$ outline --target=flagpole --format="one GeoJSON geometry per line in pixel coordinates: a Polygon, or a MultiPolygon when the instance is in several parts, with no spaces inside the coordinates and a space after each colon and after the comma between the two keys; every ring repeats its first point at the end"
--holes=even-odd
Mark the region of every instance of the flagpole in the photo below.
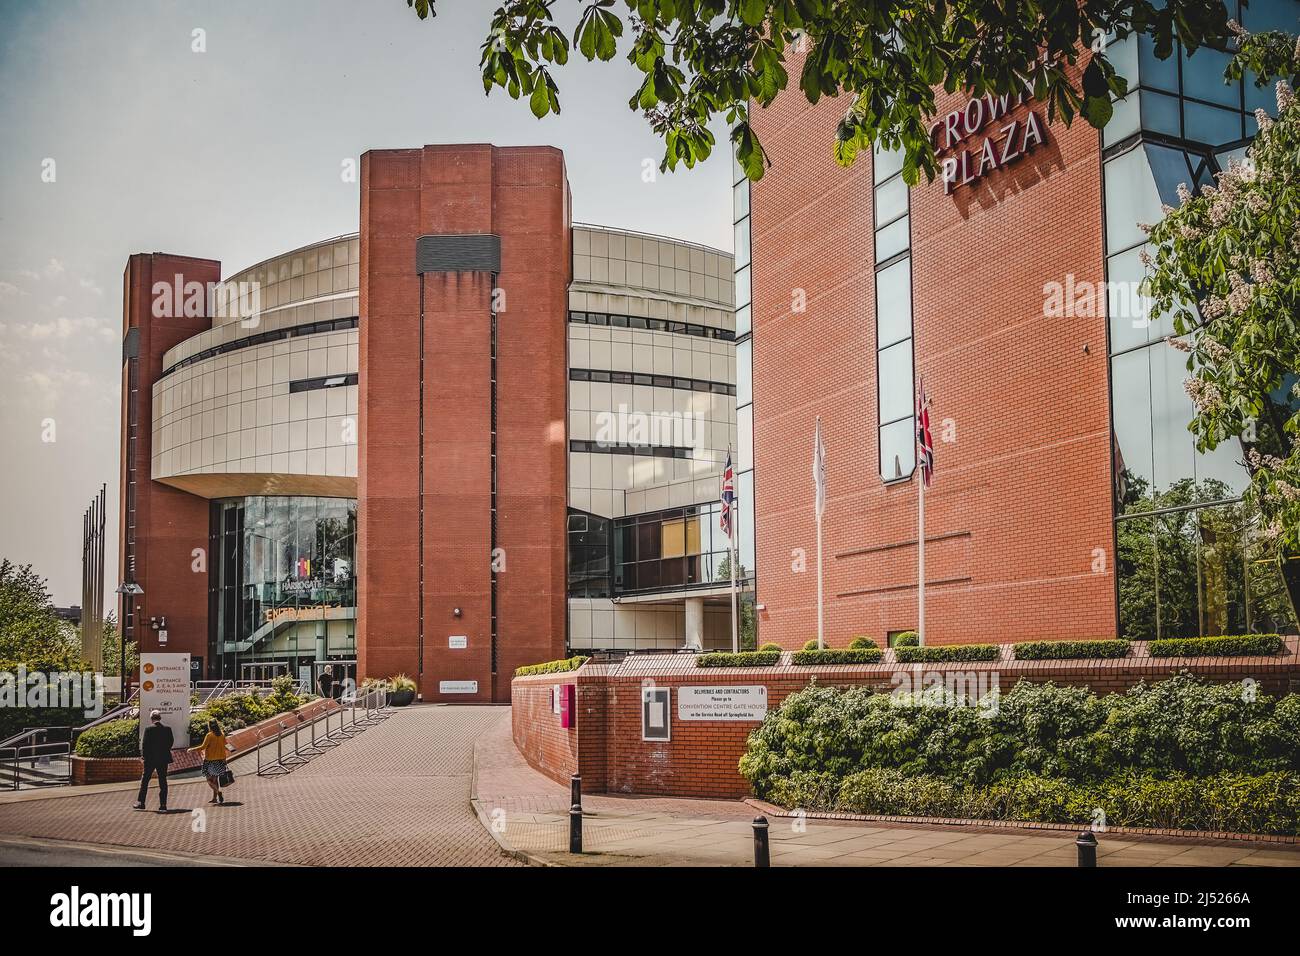
{"type": "MultiPolygon", "coordinates": [[[[729,544],[729,565],[732,637],[732,653],[740,653],[737,591],[736,586],[736,534],[739,515],[738,510],[735,506],[734,489],[733,487],[733,500],[728,528],[729,544]]],[[[727,459],[731,462],[731,449],[729,445],[727,459]]]]}
{"type": "Polygon", "coordinates": [[[822,540],[822,516],[819,509],[816,518],[817,572],[817,634],[819,650],[824,648],[824,614],[823,591],[822,556],[823,551],[822,540]]]}
{"type": "Polygon", "coordinates": [[[925,493],[925,477],[923,467],[918,477],[918,642],[920,646],[925,646],[925,493]]]}

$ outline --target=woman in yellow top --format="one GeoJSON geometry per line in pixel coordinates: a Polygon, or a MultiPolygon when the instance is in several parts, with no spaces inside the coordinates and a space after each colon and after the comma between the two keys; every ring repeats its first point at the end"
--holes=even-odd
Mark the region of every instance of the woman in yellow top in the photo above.
{"type": "Polygon", "coordinates": [[[234,749],[228,743],[220,724],[215,720],[209,720],[207,732],[201,744],[191,750],[203,752],[202,770],[213,795],[210,804],[220,804],[224,802],[220,781],[221,776],[227,772],[226,754],[234,749]]]}

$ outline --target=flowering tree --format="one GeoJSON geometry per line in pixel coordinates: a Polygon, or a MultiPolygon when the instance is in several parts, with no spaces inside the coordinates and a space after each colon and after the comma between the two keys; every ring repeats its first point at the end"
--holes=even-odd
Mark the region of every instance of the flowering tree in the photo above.
{"type": "Polygon", "coordinates": [[[1189,354],[1186,390],[1196,409],[1190,427],[1202,452],[1228,441],[1241,441],[1251,482],[1245,497],[1261,516],[1260,535],[1281,563],[1293,609],[1300,607],[1300,340],[1300,109],[1291,85],[1300,71],[1300,41],[1281,33],[1250,35],[1233,23],[1240,47],[1228,75],[1239,79],[1248,68],[1258,74],[1258,85],[1276,80],[1277,117],[1257,110],[1259,132],[1243,161],[1235,161],[1195,196],[1185,185],[1179,187],[1180,206],[1148,229],[1152,250],[1145,290],[1152,298],[1152,314],[1171,314],[1177,335],[1167,342],[1189,354]]]}

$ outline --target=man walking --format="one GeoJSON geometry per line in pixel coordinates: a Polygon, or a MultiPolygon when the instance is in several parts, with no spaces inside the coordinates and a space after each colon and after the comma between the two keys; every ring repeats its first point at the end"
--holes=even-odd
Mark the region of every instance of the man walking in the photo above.
{"type": "Polygon", "coordinates": [[[172,760],[171,752],[174,742],[173,731],[162,723],[161,713],[155,709],[150,713],[150,725],[144,732],[141,748],[143,770],[137,802],[132,809],[145,810],[148,785],[152,775],[157,772],[160,803],[158,813],[167,813],[167,769],[172,760]]]}

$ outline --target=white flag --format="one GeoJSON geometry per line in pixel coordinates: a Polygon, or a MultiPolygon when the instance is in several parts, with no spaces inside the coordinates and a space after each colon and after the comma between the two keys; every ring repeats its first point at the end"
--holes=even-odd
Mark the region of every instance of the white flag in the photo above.
{"type": "Polygon", "coordinates": [[[826,449],[822,438],[820,424],[820,415],[816,420],[813,463],[812,470],[815,487],[816,517],[821,518],[825,511],[826,497],[826,449]]]}

